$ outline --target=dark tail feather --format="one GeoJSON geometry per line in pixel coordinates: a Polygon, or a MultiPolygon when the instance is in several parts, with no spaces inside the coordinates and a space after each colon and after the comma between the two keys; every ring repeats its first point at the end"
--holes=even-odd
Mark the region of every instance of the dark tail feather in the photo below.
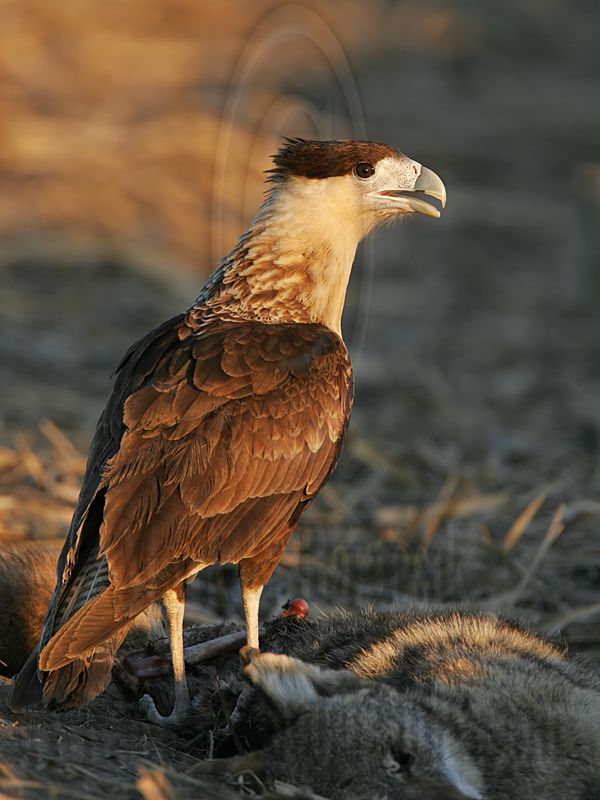
{"type": "Polygon", "coordinates": [[[125,637],[126,631],[122,631],[113,635],[82,657],[74,660],[60,668],[43,674],[43,703],[47,708],[64,710],[82,705],[91,701],[105,689],[111,680],[112,671],[117,651],[125,637]]]}
{"type": "Polygon", "coordinates": [[[42,692],[43,688],[38,673],[38,662],[39,648],[36,648],[30,655],[20,671],[14,678],[12,689],[9,699],[9,704],[12,709],[16,710],[38,705],[42,702],[42,692]]]}
{"type": "Polygon", "coordinates": [[[32,653],[14,681],[9,701],[10,706],[14,711],[42,704],[47,708],[65,710],[76,707],[91,701],[106,688],[111,679],[113,665],[117,651],[126,635],[126,630],[114,635],[83,657],[75,660],[56,670],[46,672],[38,673],[38,648],[32,653]]]}

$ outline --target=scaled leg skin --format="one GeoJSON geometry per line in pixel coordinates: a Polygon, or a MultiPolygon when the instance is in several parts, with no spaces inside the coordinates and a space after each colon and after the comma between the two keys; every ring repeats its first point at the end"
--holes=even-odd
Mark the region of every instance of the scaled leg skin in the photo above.
{"type": "MultiPolygon", "coordinates": [[[[259,651],[259,605],[263,586],[252,586],[251,564],[247,561],[241,561],[239,568],[239,576],[246,623],[246,645],[239,650],[243,661],[250,653],[259,651]]],[[[247,717],[247,707],[253,703],[254,691],[249,685],[242,689],[235,706],[230,715],[229,727],[232,732],[236,731],[242,720],[247,717]]]]}
{"type": "Polygon", "coordinates": [[[247,636],[246,641],[246,646],[251,649],[259,650],[259,607],[263,586],[254,587],[249,574],[251,570],[248,562],[242,561],[239,568],[239,576],[245,615],[247,636]]]}
{"type": "Polygon", "coordinates": [[[166,613],[168,624],[174,679],[174,692],[175,700],[173,708],[170,714],[164,718],[157,710],[153,699],[148,694],[142,697],[139,704],[140,710],[144,712],[150,722],[164,727],[175,728],[180,727],[189,720],[192,710],[192,706],[187,685],[183,647],[183,624],[185,605],[185,593],[184,582],[177,587],[169,590],[163,595],[162,600],[166,613]]]}

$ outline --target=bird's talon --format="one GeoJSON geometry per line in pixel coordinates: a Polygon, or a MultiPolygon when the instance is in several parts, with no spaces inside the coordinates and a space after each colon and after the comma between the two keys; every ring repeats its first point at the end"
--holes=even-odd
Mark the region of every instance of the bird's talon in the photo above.
{"type": "Polygon", "coordinates": [[[248,645],[243,646],[239,651],[243,667],[244,666],[248,666],[260,653],[259,649],[248,645]]]}
{"type": "Polygon", "coordinates": [[[149,694],[145,694],[140,699],[138,705],[140,712],[144,714],[150,722],[156,722],[155,717],[160,717],[153,699],[149,694]]]}
{"type": "Polygon", "coordinates": [[[163,728],[176,729],[180,728],[189,722],[193,708],[189,696],[186,702],[175,703],[173,709],[169,715],[164,716],[157,710],[156,705],[153,699],[150,695],[146,694],[139,701],[138,708],[148,721],[163,728]]]}

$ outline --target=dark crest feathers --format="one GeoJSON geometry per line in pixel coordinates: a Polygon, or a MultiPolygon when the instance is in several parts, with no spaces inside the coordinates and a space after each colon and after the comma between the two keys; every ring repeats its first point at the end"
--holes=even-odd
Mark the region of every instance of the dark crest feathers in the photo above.
{"type": "Polygon", "coordinates": [[[273,157],[275,168],[267,171],[270,181],[279,182],[293,176],[317,179],[351,174],[357,163],[368,162],[374,164],[386,157],[397,157],[402,155],[390,146],[372,141],[342,140],[309,140],[285,137],[284,143],[273,157]]]}

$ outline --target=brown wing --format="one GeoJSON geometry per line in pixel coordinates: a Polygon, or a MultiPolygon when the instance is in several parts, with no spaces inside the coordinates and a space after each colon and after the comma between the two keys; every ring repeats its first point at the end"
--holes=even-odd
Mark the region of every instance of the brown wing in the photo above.
{"type": "Polygon", "coordinates": [[[104,492],[98,487],[108,459],[118,451],[124,430],[123,409],[126,398],[134,391],[148,382],[156,365],[179,341],[178,332],[185,321],[185,314],[180,314],[151,331],[129,349],[117,369],[117,378],[112,394],[99,420],[91,446],[79,496],[66,540],[57,563],[57,583],[47,614],[41,641],[42,647],[66,618],[82,603],[92,583],[100,591],[108,582],[106,560],[98,559],[99,541],[99,528],[103,515],[104,492]]]}
{"type": "MultiPolygon", "coordinates": [[[[352,377],[347,351],[338,336],[320,325],[204,322],[199,331],[178,323],[176,339],[163,335],[153,364],[152,349],[125,365],[129,380],[117,386],[125,402],[114,402],[114,413],[122,409],[122,421],[112,425],[124,431],[116,450],[100,441],[94,449],[107,455],[94,496],[80,518],[85,526],[100,530],[98,549],[92,553],[91,565],[106,564],[100,580],[101,592],[84,605],[70,601],[74,614],[61,613],[61,626],[41,654],[40,665],[45,670],[58,668],[102,640],[132,615],[193,571],[194,565],[254,558],[273,546],[274,537],[287,533],[336,464],[352,401],[352,377]]],[[[88,472],[98,469],[89,459],[88,472]]],[[[87,583],[99,582],[95,572],[87,583]]]]}

